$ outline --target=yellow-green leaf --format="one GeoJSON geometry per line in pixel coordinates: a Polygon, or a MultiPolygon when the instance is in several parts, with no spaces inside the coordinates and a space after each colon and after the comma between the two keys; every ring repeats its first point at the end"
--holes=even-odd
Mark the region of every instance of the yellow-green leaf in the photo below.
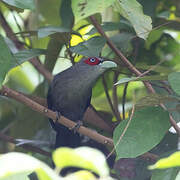
{"type": "Polygon", "coordinates": [[[37,159],[36,159],[33,157],[22,153],[12,152],[0,156],[0,165],[1,169],[0,172],[0,179],[7,178],[12,178],[17,175],[25,177],[27,177],[27,175],[33,172],[36,172],[39,179],[40,180],[59,180],[60,178],[54,171],[45,164],[37,159]]]}
{"type": "Polygon", "coordinates": [[[174,153],[173,154],[166,158],[163,158],[158,161],[153,165],[149,166],[149,169],[161,169],[175,167],[180,166],[180,151],[174,153]]]}
{"type": "Polygon", "coordinates": [[[97,178],[90,172],[85,170],[81,170],[81,171],[76,172],[69,175],[64,178],[66,180],[71,180],[69,179],[78,180],[97,180],[97,178]]]}
{"type": "Polygon", "coordinates": [[[96,173],[100,175],[102,177],[108,176],[109,175],[109,171],[104,154],[97,150],[89,147],[82,147],[74,149],[63,147],[65,148],[60,148],[56,150],[53,154],[53,159],[56,166],[61,169],[67,167],[71,166],[72,167],[78,167],[91,170],[96,173]]]}
{"type": "Polygon", "coordinates": [[[115,0],[101,0],[99,1],[95,0],[85,1],[85,2],[81,0],[73,0],[72,3],[72,8],[75,18],[75,23],[76,23],[80,20],[85,18],[96,13],[104,12],[103,11],[103,10],[113,4],[115,0]]]}

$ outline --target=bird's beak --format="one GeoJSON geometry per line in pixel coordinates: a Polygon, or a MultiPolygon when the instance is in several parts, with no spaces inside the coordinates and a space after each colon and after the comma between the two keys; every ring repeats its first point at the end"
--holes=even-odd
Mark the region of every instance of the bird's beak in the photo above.
{"type": "Polygon", "coordinates": [[[101,67],[104,69],[114,68],[118,66],[117,65],[115,62],[109,61],[105,61],[101,63],[101,67]]]}

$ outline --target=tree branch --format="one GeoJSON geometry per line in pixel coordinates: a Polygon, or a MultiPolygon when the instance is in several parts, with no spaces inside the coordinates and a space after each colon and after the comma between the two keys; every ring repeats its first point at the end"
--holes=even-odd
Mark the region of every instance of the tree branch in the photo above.
{"type": "MultiPolygon", "coordinates": [[[[113,130],[113,127],[109,123],[102,119],[95,109],[92,105],[90,105],[84,115],[83,120],[84,121],[94,126],[111,134],[112,134],[113,130]],[[92,120],[93,118],[93,122],[92,120]]],[[[43,98],[31,95],[26,94],[19,92],[18,93],[22,94],[27,97],[39,104],[46,107],[47,109],[47,102],[45,98],[43,98]]]]}
{"type": "MultiPolygon", "coordinates": [[[[30,99],[22,94],[15,91],[5,86],[4,85],[0,91],[0,93],[4,96],[6,96],[14,99],[28,106],[32,109],[50,118],[55,122],[57,121],[59,123],[71,129],[76,125],[76,123],[62,116],[57,120],[57,116],[55,112],[52,111],[30,99]]],[[[98,133],[82,126],[78,129],[78,132],[84,135],[89,137],[89,138],[93,139],[98,142],[113,147],[113,140],[98,133]]]]}

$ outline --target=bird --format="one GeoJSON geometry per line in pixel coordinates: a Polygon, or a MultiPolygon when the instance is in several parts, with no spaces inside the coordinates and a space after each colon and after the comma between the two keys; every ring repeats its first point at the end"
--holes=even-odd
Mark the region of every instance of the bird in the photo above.
{"type": "MultiPolygon", "coordinates": [[[[114,61],[105,60],[105,58],[97,57],[86,57],[88,58],[83,58],[78,62],[74,65],[67,69],[61,72],[54,76],[52,83],[50,85],[47,96],[47,100],[48,108],[55,112],[60,116],[63,116],[77,123],[82,122],[83,117],[85,112],[90,105],[92,93],[92,89],[95,83],[100,76],[106,71],[112,68],[118,67],[114,61]]],[[[56,137],[55,148],[62,147],[66,146],[67,147],[75,148],[81,146],[84,138],[85,137],[76,132],[74,132],[68,128],[58,123],[56,123],[50,119],[51,126],[56,132],[56,137]]],[[[91,144],[92,140],[88,142],[91,144]]]]}

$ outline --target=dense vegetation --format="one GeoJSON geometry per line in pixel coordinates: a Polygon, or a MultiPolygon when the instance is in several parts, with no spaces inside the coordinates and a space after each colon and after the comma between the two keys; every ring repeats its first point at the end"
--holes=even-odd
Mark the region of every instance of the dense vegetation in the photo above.
{"type": "MultiPolygon", "coordinates": [[[[74,150],[70,149],[59,149],[53,153],[53,159],[57,168],[61,168],[74,165],[80,167],[89,169],[97,174],[102,178],[110,179],[110,173],[117,179],[128,179],[139,180],[150,179],[154,180],[165,179],[174,180],[179,178],[178,171],[179,161],[175,164],[173,159],[180,159],[178,154],[172,155],[172,160],[169,164],[169,159],[156,167],[174,167],[169,169],[150,171],[147,167],[161,158],[169,155],[178,150],[178,138],[180,134],[180,129],[177,124],[180,120],[180,71],[180,15],[180,4],[178,0],[100,0],[52,0],[1,0],[0,5],[0,92],[0,153],[6,153],[11,151],[22,152],[26,154],[11,153],[0,156],[0,167],[4,167],[0,173],[0,179],[11,178],[11,174],[15,179],[28,179],[28,175],[35,170],[39,179],[59,179],[56,173],[42,162],[51,165],[51,155],[55,134],[49,126],[48,117],[55,118],[55,113],[47,110],[45,100],[49,84],[55,74],[69,67],[78,61],[84,56],[102,56],[117,63],[117,68],[104,74],[93,87],[92,105],[85,116],[85,126],[96,129],[97,133],[94,137],[91,131],[79,131],[95,140],[106,143],[112,155],[116,154],[116,163],[113,170],[108,168],[103,155],[94,149],[78,148],[74,150]],[[174,130],[168,130],[172,125],[174,130]]],[[[70,175],[69,179],[96,179],[94,175],[86,171],[82,171],[78,173],[70,175]]],[[[65,123],[69,128],[72,124],[65,123]]],[[[59,122],[66,122],[66,118],[59,122]]]]}

